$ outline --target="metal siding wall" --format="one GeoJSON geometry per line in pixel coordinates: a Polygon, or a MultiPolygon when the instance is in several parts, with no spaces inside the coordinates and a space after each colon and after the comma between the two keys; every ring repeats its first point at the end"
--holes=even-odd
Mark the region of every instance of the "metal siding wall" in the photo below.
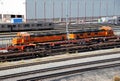
{"type": "MultiPolygon", "coordinates": [[[[78,13],[77,15],[78,11],[78,3],[77,5],[78,1],[79,1],[80,5],[79,3],[79,16],[81,17],[85,17],[85,13],[87,17],[90,16],[88,17],[95,16],[110,16],[114,15],[115,12],[115,15],[120,15],[120,5],[119,7],[120,3],[120,0],[106,0],[101,0],[101,5],[100,4],[100,0],[94,0],[94,9],[93,6],[93,0],[76,0],[71,0],[71,9],[70,6],[70,0],[68,0],[68,5],[69,11],[68,9],[69,14],[68,15],[72,17],[77,17],[78,13]],[[115,1],[115,10],[114,7],[114,1],[115,1]],[[85,3],[86,1],[86,5],[85,7],[85,3]],[[86,12],[85,10],[86,7],[86,12]],[[99,7],[101,6],[101,8],[99,7]]],[[[35,17],[38,18],[45,18],[43,17],[49,18],[53,18],[53,14],[54,14],[54,17],[57,18],[61,18],[62,12],[63,12],[63,17],[66,17],[66,0],[40,0],[36,0],[37,1],[36,4],[36,9],[35,6],[35,0],[31,0],[27,0],[27,18],[30,19],[35,19],[35,17]],[[62,11],[61,7],[61,3],[63,2],[63,11],[62,11]],[[53,1],[54,3],[54,8],[53,7],[53,1]],[[45,7],[44,5],[44,1],[45,1],[45,7]],[[54,10],[54,12],[53,12],[53,8],[54,10]]]]}
{"type": "Polygon", "coordinates": [[[27,14],[26,13],[27,17],[25,18],[30,19],[34,19],[35,17],[35,12],[34,14],[35,10],[34,12],[35,7],[34,0],[26,0],[26,8],[27,6],[26,10],[27,14]]]}

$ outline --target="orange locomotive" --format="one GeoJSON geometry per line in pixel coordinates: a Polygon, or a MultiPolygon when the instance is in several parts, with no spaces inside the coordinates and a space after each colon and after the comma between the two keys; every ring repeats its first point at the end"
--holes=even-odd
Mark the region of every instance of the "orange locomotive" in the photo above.
{"type": "MultiPolygon", "coordinates": [[[[17,37],[13,38],[12,42],[12,46],[10,46],[9,45],[8,50],[27,51],[35,49],[35,48],[38,43],[53,42],[59,41],[63,41],[67,40],[67,38],[66,33],[59,33],[57,32],[53,33],[55,32],[51,33],[45,33],[39,34],[41,33],[36,33],[30,34],[26,32],[21,32],[17,34],[17,37]]],[[[74,40],[88,38],[103,37],[114,36],[113,29],[112,31],[111,27],[104,26],[99,29],[97,30],[91,30],[81,31],[69,32],[69,35],[68,36],[70,40],[74,40]]]]}
{"type": "Polygon", "coordinates": [[[102,26],[100,29],[96,30],[91,30],[81,31],[73,32],[69,34],[70,39],[77,39],[90,38],[99,37],[103,37],[114,36],[113,29],[112,31],[111,27],[107,26],[102,26]]]}

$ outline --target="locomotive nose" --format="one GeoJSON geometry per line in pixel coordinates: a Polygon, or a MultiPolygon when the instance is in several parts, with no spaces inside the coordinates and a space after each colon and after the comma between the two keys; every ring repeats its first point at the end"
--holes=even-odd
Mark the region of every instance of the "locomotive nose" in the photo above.
{"type": "Polygon", "coordinates": [[[113,29],[109,26],[103,26],[99,29],[104,30],[111,30],[113,29]]]}
{"type": "Polygon", "coordinates": [[[12,41],[12,45],[17,45],[18,43],[18,38],[16,37],[17,38],[13,38],[12,41]]]}

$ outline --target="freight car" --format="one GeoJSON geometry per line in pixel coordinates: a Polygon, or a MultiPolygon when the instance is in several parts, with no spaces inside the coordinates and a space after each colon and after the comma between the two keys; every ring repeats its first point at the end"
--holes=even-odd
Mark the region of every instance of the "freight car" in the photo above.
{"type": "MultiPolygon", "coordinates": [[[[47,42],[47,44],[44,44],[48,47],[54,46],[57,45],[67,44],[70,41],[66,41],[68,40],[66,34],[67,33],[61,33],[57,32],[53,33],[55,32],[49,33],[36,33],[30,34],[26,32],[21,32],[17,34],[17,37],[13,38],[12,42],[12,46],[10,46],[9,45],[8,50],[21,51],[31,51],[29,50],[33,51],[36,47],[41,47],[41,45],[47,42]]],[[[97,30],[89,30],[83,31],[69,32],[69,40],[73,40],[73,41],[82,39],[91,38],[105,37],[109,37],[114,36],[113,30],[109,27],[104,26],[99,29],[97,30]]]]}
{"type": "Polygon", "coordinates": [[[42,22],[37,22],[33,23],[35,22],[23,23],[10,23],[0,24],[0,32],[10,32],[23,31],[30,31],[34,30],[32,31],[39,30],[47,30],[54,29],[54,23],[50,22],[44,22],[40,21],[42,22]]]}

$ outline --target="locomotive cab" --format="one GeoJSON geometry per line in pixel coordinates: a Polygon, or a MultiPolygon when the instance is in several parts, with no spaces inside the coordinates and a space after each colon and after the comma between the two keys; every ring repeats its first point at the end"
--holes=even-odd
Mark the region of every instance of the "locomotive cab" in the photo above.
{"type": "Polygon", "coordinates": [[[19,32],[18,34],[17,32],[17,37],[13,38],[12,41],[12,45],[17,45],[28,44],[30,40],[30,34],[26,32],[19,32]]]}
{"type": "Polygon", "coordinates": [[[31,43],[30,38],[30,34],[26,32],[21,32],[17,33],[17,36],[16,37],[12,39],[12,45],[7,48],[8,51],[34,51],[34,49],[36,45],[37,44],[31,44],[30,41],[31,43]]]}
{"type": "Polygon", "coordinates": [[[111,27],[107,26],[102,26],[100,29],[105,31],[105,36],[114,36],[114,33],[111,27]]]}

